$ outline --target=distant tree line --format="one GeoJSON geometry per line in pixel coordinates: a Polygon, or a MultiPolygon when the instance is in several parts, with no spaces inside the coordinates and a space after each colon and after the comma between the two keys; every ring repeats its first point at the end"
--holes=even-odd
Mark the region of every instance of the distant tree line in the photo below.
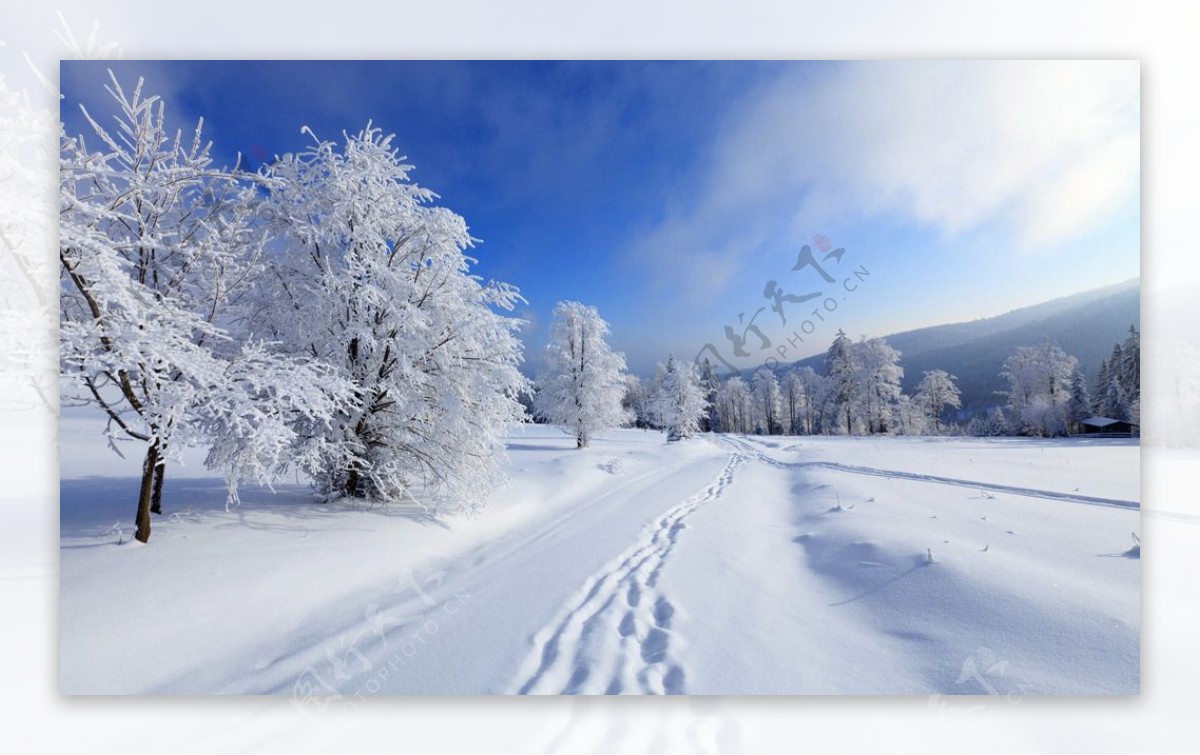
{"type": "Polygon", "coordinates": [[[940,369],[928,370],[910,394],[902,390],[901,354],[882,338],[851,339],[840,329],[824,356],[824,375],[807,365],[779,371],[761,367],[748,377],[736,373],[721,380],[712,362],[705,358],[693,372],[671,358],[652,382],[628,375],[622,404],[633,427],[662,429],[666,426],[660,400],[664,378],[692,373],[704,401],[688,405],[695,414],[695,431],[767,435],[922,435],[963,434],[982,436],[1012,435],[1042,437],[1067,435],[1081,431],[1080,421],[1095,415],[1139,424],[1140,414],[1140,335],[1132,325],[1127,339],[1115,345],[1091,387],[1077,360],[1047,338],[1034,345],[1017,347],[1005,361],[1001,373],[1009,387],[998,396],[1005,402],[966,418],[958,416],[962,405],[956,377],[940,369]]]}
{"type": "Polygon", "coordinates": [[[826,371],[823,375],[806,366],[780,372],[762,367],[746,378],[737,373],[722,380],[708,358],[697,366],[685,365],[672,357],[650,382],[629,375],[623,403],[634,427],[661,429],[677,421],[680,415],[664,412],[662,396],[681,380],[690,386],[694,380],[700,400],[678,400],[672,405],[683,407],[682,416],[694,419],[695,431],[771,435],[848,434],[922,434],[947,430],[946,413],[961,406],[954,377],[938,369],[926,372],[914,395],[904,395],[899,384],[903,376],[899,353],[882,338],[864,338],[854,343],[840,330],[826,355],[826,371]]]}

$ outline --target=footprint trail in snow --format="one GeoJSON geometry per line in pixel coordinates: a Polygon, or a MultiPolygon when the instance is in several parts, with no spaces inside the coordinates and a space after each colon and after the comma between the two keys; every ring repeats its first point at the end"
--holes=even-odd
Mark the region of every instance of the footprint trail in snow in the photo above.
{"type": "Polygon", "coordinates": [[[521,694],[686,694],[686,672],[672,653],[683,640],[671,629],[676,607],[658,588],[659,576],[686,524],[687,517],[699,507],[720,498],[732,482],[734,471],[747,460],[743,453],[734,453],[717,479],[706,488],[670,509],[650,526],[635,545],[586,582],[584,589],[570,602],[572,608],[534,636],[534,648],[525,663],[514,691],[521,694]]]}

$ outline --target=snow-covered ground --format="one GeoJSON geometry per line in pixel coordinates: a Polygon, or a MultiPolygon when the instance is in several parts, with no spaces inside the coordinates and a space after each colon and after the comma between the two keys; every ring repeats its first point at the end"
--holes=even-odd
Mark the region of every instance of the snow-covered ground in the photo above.
{"type": "Polygon", "coordinates": [[[360,694],[594,693],[789,694],[1131,694],[1139,691],[1140,558],[1131,547],[1139,526],[1139,450],[1135,441],[705,437],[667,445],[661,433],[627,430],[603,434],[584,452],[554,427],[513,426],[508,441],[510,483],[494,492],[480,517],[438,520],[411,506],[368,510],[314,503],[302,483],[244,491],[240,508],[225,512],[223,485],[194,464],[172,470],[150,544],[130,542],[137,460],[122,461],[98,444],[93,418],[65,414],[62,426],[60,670],[64,693],[278,693],[305,707],[352,706],[360,694]]]}

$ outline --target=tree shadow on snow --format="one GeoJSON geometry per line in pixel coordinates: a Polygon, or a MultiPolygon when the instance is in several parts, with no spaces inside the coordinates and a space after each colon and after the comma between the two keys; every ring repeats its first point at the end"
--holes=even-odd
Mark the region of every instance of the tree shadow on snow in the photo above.
{"type": "Polygon", "coordinates": [[[828,604],[832,607],[836,607],[860,600],[878,592],[920,570],[934,565],[930,562],[922,560],[906,570],[852,597],[828,604]]]}
{"type": "MultiPolygon", "coordinates": [[[[449,528],[448,524],[425,508],[410,503],[374,504],[340,501],[322,503],[314,499],[312,488],[306,484],[280,484],[273,489],[263,486],[247,486],[239,491],[240,504],[226,512],[227,488],[222,480],[213,478],[168,478],[163,491],[163,514],[152,517],[153,526],[173,524],[209,515],[235,515],[237,520],[217,524],[219,528],[243,527],[265,531],[284,532],[313,531],[317,522],[326,522],[320,529],[334,529],[328,524],[333,520],[345,520],[335,529],[370,531],[370,527],[356,526],[353,516],[382,516],[406,519],[422,525],[449,528]],[[269,520],[272,515],[297,522],[293,524],[269,520]]],[[[109,534],[119,527],[127,537],[132,535],[139,483],[137,478],[105,478],[94,477],[60,481],[60,538],[97,537],[109,534]]]]}
{"type": "Polygon", "coordinates": [[[1120,558],[1140,560],[1140,544],[1122,552],[1099,554],[1098,557],[1109,558],[1120,558]]]}
{"type": "MultiPolygon", "coordinates": [[[[506,448],[510,451],[537,452],[555,452],[560,453],[570,448],[564,441],[556,443],[549,442],[542,444],[526,443],[522,442],[518,443],[507,443],[506,448]]],[[[558,439],[546,439],[549,441],[558,439]]]]}
{"type": "Polygon", "coordinates": [[[859,588],[857,593],[850,597],[828,604],[835,607],[858,601],[882,591],[921,570],[934,565],[925,555],[914,556],[909,568],[863,589],[864,577],[863,568],[870,567],[890,568],[893,562],[873,544],[862,542],[841,543],[824,541],[809,534],[802,534],[793,538],[793,542],[801,546],[809,566],[812,570],[841,584],[854,588],[859,588]]]}

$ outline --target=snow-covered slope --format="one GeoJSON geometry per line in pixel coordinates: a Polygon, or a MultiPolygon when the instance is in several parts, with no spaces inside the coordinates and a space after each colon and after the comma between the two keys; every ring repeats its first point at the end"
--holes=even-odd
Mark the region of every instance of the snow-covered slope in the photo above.
{"type": "MultiPolygon", "coordinates": [[[[1005,402],[997,393],[1009,387],[1000,374],[1005,360],[1018,346],[1035,344],[1046,336],[1079,360],[1079,365],[1089,380],[1094,380],[1102,360],[1108,358],[1114,344],[1126,338],[1130,324],[1140,327],[1140,278],[1060,298],[975,321],[946,324],[886,335],[887,343],[900,352],[905,375],[901,385],[906,393],[913,393],[926,370],[942,369],[956,376],[964,410],[978,412],[1005,402]]],[[[796,363],[824,373],[824,354],[819,354],[796,363]]]]}
{"type": "Polygon", "coordinates": [[[563,432],[542,426],[515,426],[508,439],[510,484],[495,491],[481,517],[437,520],[412,507],[365,510],[313,503],[302,484],[245,492],[241,508],[226,513],[222,483],[189,469],[168,477],[165,508],[148,546],[129,541],[129,522],[136,485],[132,465],[96,463],[95,436],[63,423],[60,686],[65,693],[278,693],[304,707],[353,706],[359,694],[594,693],[870,693],[1131,694],[1139,685],[1139,562],[1130,534],[1138,531],[1138,447],[1128,440],[1089,441],[705,437],[667,445],[660,433],[631,430],[606,433],[581,452],[563,432]]]}

